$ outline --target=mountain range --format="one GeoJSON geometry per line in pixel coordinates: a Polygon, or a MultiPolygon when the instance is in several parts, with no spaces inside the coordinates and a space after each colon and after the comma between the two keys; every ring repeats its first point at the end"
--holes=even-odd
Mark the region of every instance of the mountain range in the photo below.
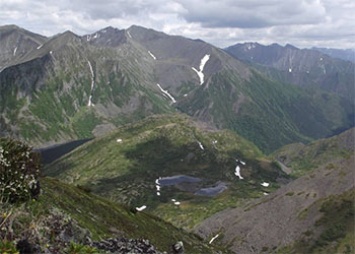
{"type": "MultiPolygon", "coordinates": [[[[310,83],[291,85],[296,80],[303,80],[306,69],[298,76],[296,62],[291,77],[285,75],[290,66],[288,61],[282,60],[279,69],[257,68],[228,54],[224,51],[200,40],[193,40],[177,36],[172,36],[149,29],[133,26],[125,30],[121,30],[109,27],[90,35],[80,36],[67,32],[48,38],[34,34],[14,26],[5,26],[0,29],[1,50],[4,56],[0,64],[1,116],[1,131],[20,138],[37,146],[42,146],[68,140],[93,137],[112,130],[117,126],[137,120],[153,114],[176,112],[182,112],[220,128],[227,128],[232,130],[255,143],[262,151],[269,153],[286,144],[299,141],[308,142],[314,139],[330,136],[353,126],[353,85],[354,81],[353,64],[332,59],[317,52],[297,50],[297,55],[309,55],[316,63],[322,56],[330,73],[328,78],[321,70],[322,67],[310,67],[310,83]],[[335,77],[336,82],[327,81],[335,77]],[[51,114],[47,113],[47,108],[51,108],[51,114]]],[[[285,47],[286,52],[292,47],[285,47]]]]}
{"type": "Polygon", "coordinates": [[[355,49],[340,49],[326,48],[312,47],[311,49],[319,51],[332,57],[348,61],[355,62],[355,49]]]}
{"type": "Polygon", "coordinates": [[[222,50],[203,41],[176,36],[137,26],[122,30],[109,27],[81,37],[69,31],[50,37],[39,35],[13,25],[0,27],[0,136],[12,137],[35,147],[42,157],[41,193],[37,199],[12,208],[0,217],[0,223],[16,234],[12,239],[17,241],[25,236],[30,244],[55,254],[54,249],[91,246],[106,246],[114,242],[123,242],[152,249],[149,240],[161,251],[170,251],[176,242],[189,253],[351,253],[354,249],[354,138],[354,62],[337,58],[321,49],[299,49],[291,45],[281,46],[277,44],[266,46],[255,43],[236,44],[222,50]],[[5,223],[11,214],[14,224],[5,223]],[[14,232],[11,225],[17,226],[14,232]]]}

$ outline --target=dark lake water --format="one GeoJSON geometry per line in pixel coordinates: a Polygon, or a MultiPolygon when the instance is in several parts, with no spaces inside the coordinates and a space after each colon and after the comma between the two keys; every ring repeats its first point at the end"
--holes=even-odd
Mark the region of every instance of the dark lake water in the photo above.
{"type": "Polygon", "coordinates": [[[175,175],[177,176],[163,177],[159,179],[159,183],[161,186],[165,186],[176,185],[182,183],[196,183],[201,181],[201,179],[200,178],[183,175],[175,175]]]}
{"type": "Polygon", "coordinates": [[[221,193],[227,189],[227,185],[223,182],[219,182],[216,186],[206,188],[202,188],[196,192],[195,191],[195,195],[206,196],[214,196],[220,193],[221,193]]]}
{"type": "Polygon", "coordinates": [[[43,165],[49,164],[63,156],[78,147],[91,140],[93,140],[91,138],[89,139],[85,139],[70,141],[65,143],[52,145],[47,147],[39,148],[33,150],[37,151],[41,154],[42,162],[43,165]]]}

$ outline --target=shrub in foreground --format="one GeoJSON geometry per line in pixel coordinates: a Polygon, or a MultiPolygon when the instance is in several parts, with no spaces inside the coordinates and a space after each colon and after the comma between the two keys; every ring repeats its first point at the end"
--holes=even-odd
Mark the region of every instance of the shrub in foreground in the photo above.
{"type": "Polygon", "coordinates": [[[23,143],[22,142],[7,138],[0,138],[0,204],[22,202],[34,198],[39,194],[40,190],[39,182],[38,178],[40,173],[40,159],[39,154],[32,151],[32,148],[23,143]]]}

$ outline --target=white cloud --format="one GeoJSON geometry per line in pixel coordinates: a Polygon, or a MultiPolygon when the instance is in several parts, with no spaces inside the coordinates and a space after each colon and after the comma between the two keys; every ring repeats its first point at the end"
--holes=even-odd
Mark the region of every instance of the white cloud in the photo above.
{"type": "Polygon", "coordinates": [[[319,46],[340,47],[354,47],[355,36],[353,27],[355,27],[355,0],[263,0],[133,0],[129,1],[123,0],[64,0],[51,1],[41,0],[0,0],[0,25],[15,24],[29,30],[49,36],[66,30],[70,30],[81,35],[94,32],[108,26],[113,26],[121,29],[126,28],[134,24],[151,28],[171,34],[182,35],[194,39],[199,38],[218,46],[223,47],[246,41],[255,41],[266,44],[277,42],[281,44],[289,43],[301,47],[319,46]]]}
{"type": "Polygon", "coordinates": [[[304,24],[319,23],[325,18],[325,9],[321,2],[316,0],[290,0],[286,1],[268,0],[261,1],[253,0],[234,0],[216,1],[186,0],[178,0],[187,11],[181,15],[188,21],[201,23],[204,27],[227,27],[250,28],[256,28],[267,27],[277,25],[304,24]]]}

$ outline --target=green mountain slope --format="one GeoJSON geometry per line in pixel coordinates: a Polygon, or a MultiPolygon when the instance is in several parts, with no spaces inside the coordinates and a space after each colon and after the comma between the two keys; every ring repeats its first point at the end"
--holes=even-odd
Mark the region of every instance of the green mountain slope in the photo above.
{"type": "MultiPolygon", "coordinates": [[[[112,237],[120,237],[140,239],[147,239],[160,251],[170,251],[171,245],[179,241],[183,241],[186,252],[193,253],[213,253],[220,249],[216,247],[208,246],[195,236],[174,227],[172,225],[144,212],[137,212],[126,207],[91,194],[71,185],[65,184],[55,179],[47,178],[42,178],[41,183],[42,193],[37,200],[30,201],[20,206],[12,208],[9,213],[9,218],[13,223],[8,227],[13,230],[12,234],[16,240],[26,238],[30,243],[42,247],[37,253],[44,253],[45,250],[55,252],[56,248],[60,248],[58,253],[64,253],[64,246],[69,246],[70,241],[83,245],[88,244],[88,238],[94,241],[112,237]]],[[[91,252],[81,252],[84,253],[93,253],[91,252]]]]}
{"type": "Polygon", "coordinates": [[[196,232],[208,239],[218,233],[220,235],[218,242],[230,246],[231,250],[237,253],[342,253],[352,253],[355,248],[353,240],[354,232],[354,146],[354,128],[335,137],[314,142],[308,146],[289,146],[281,150],[279,158],[285,158],[289,161],[288,165],[294,167],[296,172],[302,172],[303,176],[282,187],[268,196],[251,202],[240,208],[228,209],[211,217],[196,227],[196,232]],[[304,160],[309,160],[312,165],[308,166],[298,163],[304,160]]]}
{"type": "MultiPolygon", "coordinates": [[[[2,134],[16,136],[36,146],[101,135],[123,124],[136,121],[150,115],[174,112],[178,110],[221,128],[227,128],[252,141],[264,152],[269,153],[286,144],[300,141],[303,142],[333,135],[353,126],[353,101],[349,100],[344,101],[338,93],[338,85],[327,84],[331,87],[325,90],[304,83],[302,87],[297,88],[272,79],[246,64],[232,57],[222,50],[204,42],[166,34],[141,27],[133,26],[125,30],[120,30],[109,27],[90,35],[80,37],[70,32],[66,32],[50,38],[41,38],[45,41],[40,46],[29,49],[25,56],[13,61],[0,72],[0,130],[2,134]]],[[[330,68],[338,68],[335,63],[329,62],[330,68]]],[[[4,42],[6,37],[0,37],[0,43],[4,42]]],[[[20,29],[12,27],[15,32],[20,29]]]]}
{"type": "Polygon", "coordinates": [[[306,145],[299,143],[287,145],[276,151],[270,155],[285,166],[292,170],[292,175],[298,177],[318,167],[318,166],[327,164],[327,168],[335,168],[336,166],[333,161],[340,157],[348,158],[352,155],[354,148],[354,128],[344,132],[340,135],[325,139],[318,140],[306,145]]]}
{"type": "Polygon", "coordinates": [[[262,196],[264,192],[269,192],[279,187],[279,179],[288,179],[275,163],[265,159],[260,151],[251,143],[227,130],[223,131],[208,129],[201,123],[196,123],[186,117],[177,114],[152,117],[140,122],[122,127],[103,137],[90,141],[47,167],[44,172],[48,175],[57,177],[67,182],[83,186],[102,196],[108,197],[113,200],[139,207],[146,204],[148,210],[177,225],[189,229],[208,216],[227,207],[239,205],[243,200],[262,196]],[[178,177],[183,175],[190,177],[195,177],[195,181],[190,182],[186,180],[174,185],[164,185],[164,177],[178,177]],[[216,192],[211,195],[197,194],[203,192],[209,187],[216,192]],[[240,169],[241,179],[235,174],[237,165],[240,169]],[[271,184],[268,188],[262,186],[263,181],[271,184]]]}
{"type": "Polygon", "coordinates": [[[272,81],[256,71],[252,71],[252,75],[248,81],[243,81],[232,71],[222,71],[212,77],[207,84],[194,92],[193,96],[187,98],[179,103],[179,108],[183,111],[205,121],[216,122],[218,126],[231,129],[256,144],[259,148],[268,153],[284,145],[295,141],[306,142],[333,134],[342,126],[352,126],[353,122],[352,105],[331,93],[315,89],[304,89],[272,81]]]}

